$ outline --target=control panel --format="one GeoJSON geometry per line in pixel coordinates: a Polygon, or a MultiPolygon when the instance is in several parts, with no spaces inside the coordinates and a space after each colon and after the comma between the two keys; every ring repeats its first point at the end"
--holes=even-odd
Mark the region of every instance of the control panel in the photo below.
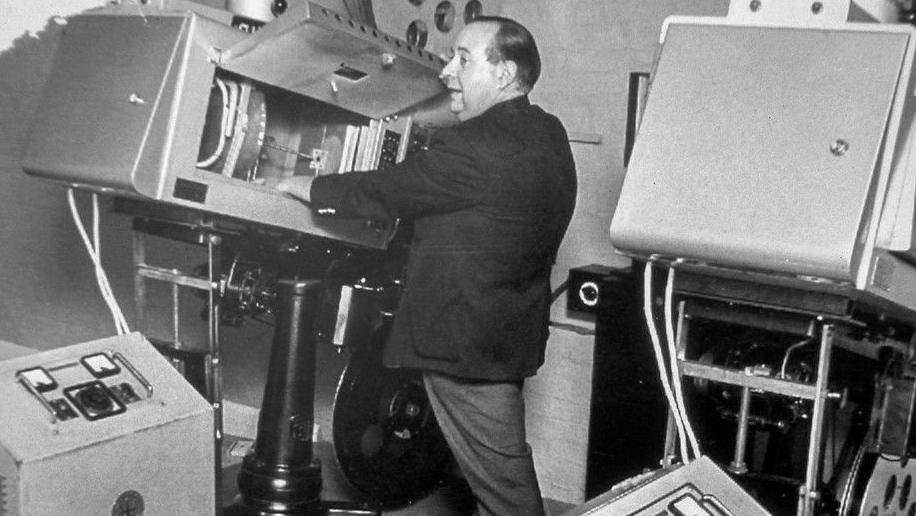
{"type": "Polygon", "coordinates": [[[30,392],[56,421],[65,421],[79,417],[92,421],[124,413],[130,405],[152,396],[153,387],[131,363],[119,352],[101,351],[57,364],[46,366],[35,366],[15,372],[16,378],[24,388],[30,392]]]}
{"type": "Polygon", "coordinates": [[[82,514],[114,514],[112,507],[141,506],[150,514],[212,514],[216,503],[215,488],[214,412],[211,406],[140,333],[131,333],[0,360],[0,478],[3,482],[0,515],[72,514],[75,507],[82,514]]]}

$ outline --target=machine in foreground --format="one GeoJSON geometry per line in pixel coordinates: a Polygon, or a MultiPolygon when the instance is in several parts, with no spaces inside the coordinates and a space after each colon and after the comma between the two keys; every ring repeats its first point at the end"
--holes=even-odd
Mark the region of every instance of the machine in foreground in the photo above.
{"type": "Polygon", "coordinates": [[[292,176],[334,174],[390,167],[424,145],[423,116],[433,117],[444,89],[437,77],[443,61],[416,42],[409,42],[313,2],[297,2],[266,23],[239,25],[237,15],[193,2],[164,0],[155,2],[116,2],[68,19],[57,56],[21,162],[26,173],[79,189],[117,196],[116,210],[134,217],[134,231],[208,247],[208,265],[188,275],[145,263],[143,245],[135,247],[139,315],[142,320],[144,280],[164,281],[204,292],[209,302],[210,342],[209,399],[216,409],[217,451],[220,437],[219,325],[266,313],[276,325],[255,450],[245,458],[238,481],[241,496],[233,510],[243,514],[322,514],[321,465],[312,455],[315,346],[334,337],[336,316],[365,311],[358,324],[343,325],[356,356],[343,377],[334,416],[347,424],[334,435],[343,472],[374,508],[409,503],[436,486],[450,458],[417,380],[409,374],[374,375],[373,364],[391,310],[373,298],[398,276],[373,276],[368,265],[382,260],[402,229],[397,221],[326,217],[272,187],[278,180],[292,176]],[[362,448],[367,435],[379,442],[371,449],[362,448]],[[384,490],[373,487],[388,476],[392,479],[384,490]],[[367,402],[374,410],[363,417],[367,402]]]}

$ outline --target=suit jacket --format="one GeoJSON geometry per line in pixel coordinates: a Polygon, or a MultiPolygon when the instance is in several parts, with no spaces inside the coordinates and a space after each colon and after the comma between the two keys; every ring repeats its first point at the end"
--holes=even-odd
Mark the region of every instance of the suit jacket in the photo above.
{"type": "Polygon", "coordinates": [[[517,380],[533,375],[544,360],[551,298],[550,271],[573,212],[576,196],[575,166],[565,130],[559,120],[520,96],[496,105],[483,114],[434,134],[428,147],[390,169],[318,177],[310,187],[313,208],[333,208],[337,216],[376,217],[382,215],[413,220],[414,231],[410,246],[404,290],[384,355],[385,365],[434,370],[459,377],[492,380],[517,380]]]}

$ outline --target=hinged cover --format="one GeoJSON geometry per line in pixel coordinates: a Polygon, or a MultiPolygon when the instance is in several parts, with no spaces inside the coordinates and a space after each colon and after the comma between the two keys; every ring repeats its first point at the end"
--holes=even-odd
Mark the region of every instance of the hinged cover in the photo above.
{"type": "Polygon", "coordinates": [[[399,112],[444,92],[444,88],[438,79],[438,73],[443,63],[439,57],[366,25],[311,2],[303,2],[264,26],[250,37],[219,53],[218,66],[265,83],[326,102],[368,117],[379,119],[399,112]]]}
{"type": "Polygon", "coordinates": [[[849,24],[833,28],[763,27],[688,22],[669,24],[610,234],[616,248],[637,256],[659,255],[739,269],[815,277],[853,283],[862,263],[868,262],[870,232],[888,180],[883,146],[895,138],[894,107],[910,37],[910,29],[849,24]]]}

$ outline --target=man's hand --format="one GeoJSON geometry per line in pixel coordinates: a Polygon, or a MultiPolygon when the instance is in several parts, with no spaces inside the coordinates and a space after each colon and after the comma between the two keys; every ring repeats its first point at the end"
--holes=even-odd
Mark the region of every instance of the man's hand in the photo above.
{"type": "Polygon", "coordinates": [[[310,196],[311,184],[315,177],[309,176],[296,176],[281,180],[276,186],[277,190],[283,192],[304,202],[310,202],[311,200],[310,196]]]}

